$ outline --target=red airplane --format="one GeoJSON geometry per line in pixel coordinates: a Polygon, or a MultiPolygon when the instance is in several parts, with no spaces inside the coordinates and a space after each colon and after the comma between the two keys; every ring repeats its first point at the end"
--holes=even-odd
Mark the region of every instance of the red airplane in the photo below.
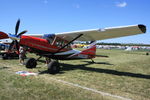
{"type": "MultiPolygon", "coordinates": [[[[52,74],[58,73],[60,70],[60,68],[58,60],[64,60],[83,59],[90,59],[95,58],[96,54],[96,42],[93,42],[88,49],[82,51],[76,50],[71,48],[71,44],[76,40],[81,41],[93,41],[107,39],[125,36],[134,35],[144,33],[146,32],[146,26],[141,24],[135,25],[126,26],[116,27],[107,28],[101,29],[83,30],[81,31],[67,32],[52,34],[36,35],[27,35],[29,36],[23,35],[23,34],[27,32],[26,30],[21,32],[18,35],[18,32],[20,24],[20,20],[18,20],[16,24],[15,30],[15,34],[9,34],[2,32],[0,32],[0,39],[5,39],[9,38],[13,40],[9,47],[10,51],[14,45],[19,52],[19,46],[23,46],[29,48],[30,50],[30,52],[34,53],[40,56],[39,58],[42,57],[46,57],[52,59],[53,59],[48,65],[48,72],[52,74]]],[[[37,64],[37,60],[33,58],[29,58],[31,59],[28,59],[25,65],[28,68],[35,68],[37,64]]]]}

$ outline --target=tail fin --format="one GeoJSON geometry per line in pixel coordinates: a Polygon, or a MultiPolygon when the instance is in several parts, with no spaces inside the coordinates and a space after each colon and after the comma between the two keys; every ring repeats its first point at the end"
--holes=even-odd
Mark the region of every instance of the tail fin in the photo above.
{"type": "Polygon", "coordinates": [[[92,42],[94,43],[90,44],[90,46],[86,49],[80,52],[80,54],[88,55],[89,58],[92,59],[90,58],[95,58],[96,52],[96,42],[92,42]]]}

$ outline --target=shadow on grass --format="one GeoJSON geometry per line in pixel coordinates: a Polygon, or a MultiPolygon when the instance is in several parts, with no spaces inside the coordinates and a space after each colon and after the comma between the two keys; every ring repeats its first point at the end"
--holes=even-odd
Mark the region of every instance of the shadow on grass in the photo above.
{"type": "MultiPolygon", "coordinates": [[[[114,70],[110,69],[98,68],[87,67],[87,65],[93,64],[92,62],[86,61],[84,61],[88,63],[84,64],[76,65],[68,64],[60,63],[60,66],[62,66],[61,71],[57,74],[63,74],[65,70],[66,71],[74,70],[78,69],[88,71],[100,73],[111,74],[111,75],[124,76],[132,77],[137,78],[150,79],[150,75],[146,75],[138,73],[140,74],[137,73],[127,72],[126,72],[114,70]]],[[[101,64],[110,65],[114,65],[106,62],[97,62],[99,63],[94,63],[95,64],[101,64]]],[[[46,71],[41,71],[40,74],[48,74],[48,73],[47,69],[46,71]]]]}
{"type": "Polygon", "coordinates": [[[10,67],[0,67],[0,70],[7,69],[10,67]]]}
{"type": "MultiPolygon", "coordinates": [[[[99,68],[85,67],[90,64],[75,65],[67,64],[61,64],[61,66],[63,66],[62,70],[66,71],[79,69],[89,71],[101,73],[111,74],[112,75],[125,76],[139,78],[150,79],[150,75],[138,74],[139,73],[126,72],[109,69],[99,68]]],[[[99,63],[102,64],[111,65],[113,64],[105,63],[101,62],[103,63],[99,63]]]]}
{"type": "Polygon", "coordinates": [[[113,65],[115,64],[111,64],[106,62],[94,62],[94,63],[90,61],[81,61],[84,62],[89,63],[84,65],[96,64],[100,64],[109,65],[113,65]]]}

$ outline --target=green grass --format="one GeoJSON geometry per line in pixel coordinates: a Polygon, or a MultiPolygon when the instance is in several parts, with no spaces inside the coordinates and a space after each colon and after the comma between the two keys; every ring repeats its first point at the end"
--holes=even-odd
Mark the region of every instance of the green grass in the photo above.
{"type": "MultiPolygon", "coordinates": [[[[60,61],[62,69],[60,73],[55,75],[51,75],[46,72],[47,68],[44,63],[38,62],[37,68],[33,69],[27,69],[23,66],[19,65],[19,61],[14,59],[15,60],[0,60],[0,100],[38,100],[95,100],[116,100],[116,98],[111,97],[107,96],[103,96],[99,94],[76,87],[64,84],[55,80],[62,80],[98,90],[116,95],[121,96],[135,100],[149,100],[150,98],[150,56],[145,55],[146,52],[140,51],[133,51],[111,50],[97,50],[97,54],[102,55],[108,55],[110,58],[103,58],[99,57],[94,59],[95,64],[90,63],[92,60],[80,60],[60,61]],[[15,74],[15,72],[20,70],[36,72],[41,72],[41,74],[37,76],[33,76],[23,77],[15,74]]],[[[29,54],[28,56],[36,57],[35,55],[29,54]]]]}

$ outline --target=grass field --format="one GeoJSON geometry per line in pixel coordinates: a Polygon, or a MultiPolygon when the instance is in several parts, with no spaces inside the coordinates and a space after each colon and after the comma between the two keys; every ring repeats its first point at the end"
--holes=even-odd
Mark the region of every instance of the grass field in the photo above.
{"type": "MultiPolygon", "coordinates": [[[[111,50],[97,50],[97,54],[106,55],[110,58],[101,58],[99,57],[94,59],[95,64],[90,63],[92,60],[80,60],[60,61],[62,69],[60,73],[55,75],[51,75],[46,72],[47,68],[44,63],[39,62],[37,68],[33,69],[26,69],[23,65],[19,65],[19,61],[15,59],[11,60],[0,60],[0,100],[119,100],[119,99],[111,96],[107,96],[80,88],[81,87],[76,87],[72,85],[66,84],[60,81],[70,82],[71,83],[90,88],[107,93],[135,100],[150,100],[150,55],[145,55],[146,52],[140,51],[133,51],[111,50]],[[40,72],[40,74],[36,76],[29,76],[23,77],[14,73],[21,70],[26,71],[36,72],[40,72]]],[[[34,55],[29,54],[28,57],[31,56],[37,57],[34,55]]]]}

